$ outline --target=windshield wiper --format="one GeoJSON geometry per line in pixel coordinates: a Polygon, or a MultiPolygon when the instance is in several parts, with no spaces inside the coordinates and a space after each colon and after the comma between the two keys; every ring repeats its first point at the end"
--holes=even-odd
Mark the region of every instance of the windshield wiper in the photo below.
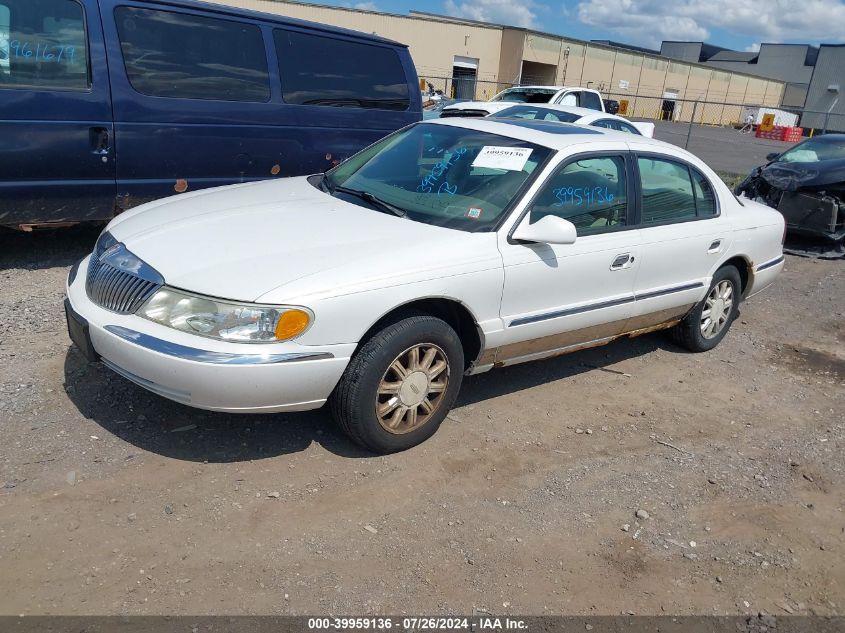
{"type": "Polygon", "coordinates": [[[399,207],[381,199],[369,192],[352,189],[339,185],[334,188],[332,193],[335,194],[339,192],[359,198],[384,211],[403,218],[407,217],[407,212],[403,209],[399,207]]]}
{"type": "Polygon", "coordinates": [[[320,178],[319,185],[321,190],[327,193],[332,194],[333,192],[331,187],[329,183],[329,178],[327,173],[323,173],[320,178]]]}

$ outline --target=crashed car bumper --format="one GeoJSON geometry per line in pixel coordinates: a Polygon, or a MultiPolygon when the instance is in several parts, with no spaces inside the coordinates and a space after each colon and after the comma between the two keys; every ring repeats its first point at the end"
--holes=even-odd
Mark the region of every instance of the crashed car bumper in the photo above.
{"type": "Polygon", "coordinates": [[[843,203],[836,196],[802,191],[790,192],[783,192],[776,208],[785,218],[788,231],[801,234],[822,236],[837,241],[845,237],[845,222],[843,222],[843,203]]]}

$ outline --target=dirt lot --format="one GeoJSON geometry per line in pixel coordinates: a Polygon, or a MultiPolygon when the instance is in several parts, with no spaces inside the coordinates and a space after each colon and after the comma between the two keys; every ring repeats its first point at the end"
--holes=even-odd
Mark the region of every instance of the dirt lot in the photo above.
{"type": "Polygon", "coordinates": [[[433,439],[415,450],[385,458],[363,454],[338,433],[326,413],[244,417],[197,412],[149,394],[70,350],[60,307],[67,267],[91,246],[96,233],[77,230],[41,235],[0,234],[0,614],[334,613],[503,613],[638,614],[845,613],[845,388],[845,262],[790,258],[778,286],[747,304],[723,345],[707,355],[686,354],[659,334],[467,379],[458,407],[433,439]]]}

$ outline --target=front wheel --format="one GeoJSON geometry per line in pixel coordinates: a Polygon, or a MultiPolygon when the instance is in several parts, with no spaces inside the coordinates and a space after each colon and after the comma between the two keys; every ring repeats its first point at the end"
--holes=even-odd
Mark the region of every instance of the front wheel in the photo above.
{"type": "Polygon", "coordinates": [[[358,444],[376,453],[391,453],[407,449],[424,441],[433,435],[453,405],[461,385],[464,368],[463,346],[455,331],[442,320],[426,315],[409,317],[387,326],[365,343],[352,359],[330,399],[332,414],[344,431],[358,444]]]}
{"type": "Polygon", "coordinates": [[[737,315],[741,296],[741,281],[739,273],[735,267],[730,265],[719,269],[714,275],[706,297],[671,331],[677,343],[694,352],[710,351],[724,338],[737,315]]]}

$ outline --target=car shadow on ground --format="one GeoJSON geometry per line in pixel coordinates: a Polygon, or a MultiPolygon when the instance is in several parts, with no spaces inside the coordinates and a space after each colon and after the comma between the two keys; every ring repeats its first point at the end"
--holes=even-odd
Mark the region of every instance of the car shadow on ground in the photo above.
{"type": "MultiPolygon", "coordinates": [[[[115,374],[99,363],[88,363],[75,348],[69,347],[64,364],[65,391],[81,414],[99,425],[106,431],[143,450],[175,459],[197,462],[226,463],[264,459],[304,451],[315,442],[333,454],[348,458],[372,457],[372,453],[358,447],[342,433],[334,423],[327,407],[315,411],[285,414],[238,415],[203,411],[173,402],[153,394],[115,374]]],[[[623,339],[604,346],[550,359],[495,370],[465,379],[456,407],[469,405],[595,371],[621,372],[608,366],[660,349],[683,354],[681,349],[671,344],[664,333],[653,333],[633,339],[623,339]]]]}
{"type": "Polygon", "coordinates": [[[35,270],[72,265],[91,252],[98,236],[102,229],[102,225],[85,224],[67,228],[23,232],[0,227],[0,270],[5,270],[10,268],[35,270]]]}

